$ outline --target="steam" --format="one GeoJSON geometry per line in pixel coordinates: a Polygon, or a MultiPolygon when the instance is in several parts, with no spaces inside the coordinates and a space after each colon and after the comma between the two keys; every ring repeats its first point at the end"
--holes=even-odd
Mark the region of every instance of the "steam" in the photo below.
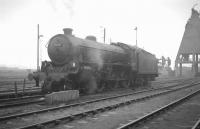
{"type": "Polygon", "coordinates": [[[62,13],[68,12],[70,18],[72,18],[74,15],[74,10],[75,0],[47,0],[47,1],[51,6],[55,12],[62,13]]]}
{"type": "Polygon", "coordinates": [[[67,10],[69,10],[70,17],[72,17],[74,14],[74,1],[76,0],[63,0],[63,3],[67,10]]]}
{"type": "Polygon", "coordinates": [[[96,93],[95,92],[97,89],[97,82],[94,75],[93,75],[92,71],[88,70],[84,70],[84,72],[83,70],[80,76],[80,80],[81,84],[80,86],[84,86],[82,87],[86,88],[87,91],[85,92],[90,94],[92,93],[96,93]]]}
{"type": "Polygon", "coordinates": [[[197,4],[194,4],[192,8],[194,8],[199,4],[195,3],[197,4]]]}
{"type": "Polygon", "coordinates": [[[97,64],[99,69],[101,69],[103,66],[103,62],[104,64],[103,60],[103,56],[101,52],[102,52],[102,51],[94,49],[92,51],[91,49],[88,53],[88,57],[90,62],[97,64]]]}

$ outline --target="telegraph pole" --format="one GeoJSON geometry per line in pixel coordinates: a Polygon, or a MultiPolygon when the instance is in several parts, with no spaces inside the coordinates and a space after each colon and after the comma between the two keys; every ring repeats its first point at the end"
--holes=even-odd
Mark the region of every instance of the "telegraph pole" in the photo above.
{"type": "Polygon", "coordinates": [[[136,48],[137,46],[137,25],[134,30],[136,31],[136,48]]]}
{"type": "Polygon", "coordinates": [[[104,27],[104,42],[105,44],[106,33],[106,29],[104,27]]]}
{"type": "Polygon", "coordinates": [[[102,28],[103,28],[103,41],[105,44],[106,36],[106,28],[102,26],[99,27],[102,28]]]}
{"type": "Polygon", "coordinates": [[[37,26],[37,71],[41,70],[40,69],[39,64],[39,37],[40,39],[39,30],[39,23],[37,26]]]}

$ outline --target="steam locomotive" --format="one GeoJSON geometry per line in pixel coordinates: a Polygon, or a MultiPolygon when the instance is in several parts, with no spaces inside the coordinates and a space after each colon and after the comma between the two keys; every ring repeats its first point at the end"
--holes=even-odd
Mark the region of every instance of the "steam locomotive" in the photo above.
{"type": "Polygon", "coordinates": [[[63,29],[64,34],[58,34],[54,36],[49,40],[48,49],[48,54],[51,60],[52,61],[43,61],[42,63],[41,70],[34,73],[30,75],[35,79],[37,86],[42,80],[42,90],[44,93],[65,90],[75,89],[81,92],[90,94],[107,89],[111,89],[119,87],[133,87],[136,85],[146,85],[150,81],[155,79],[158,75],[158,69],[156,56],[142,49],[122,43],[118,42],[117,43],[105,44],[97,42],[95,36],[88,36],[84,39],[79,38],[72,35],[72,29],[68,28],[63,29]]]}

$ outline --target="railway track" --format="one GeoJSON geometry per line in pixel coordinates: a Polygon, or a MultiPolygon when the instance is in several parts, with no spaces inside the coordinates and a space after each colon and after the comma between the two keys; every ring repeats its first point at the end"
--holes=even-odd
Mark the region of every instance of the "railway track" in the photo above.
{"type": "Polygon", "coordinates": [[[22,90],[18,90],[17,93],[15,91],[11,91],[1,92],[0,95],[0,101],[1,99],[5,99],[12,98],[10,99],[14,98],[17,98],[25,96],[36,95],[41,94],[41,88],[27,88],[29,89],[22,90]]]}
{"type": "MultiPolygon", "coordinates": [[[[24,96],[16,98],[4,99],[0,99],[0,109],[5,108],[20,106],[31,104],[39,103],[37,104],[44,102],[43,95],[36,95],[32,96],[24,96]]],[[[173,86],[177,86],[186,83],[184,82],[188,80],[185,80],[185,81],[178,83],[180,84],[173,85],[173,86]]],[[[141,91],[144,92],[152,91],[152,89],[148,90],[141,91]]],[[[172,86],[167,86],[169,87],[163,87],[166,88],[171,88],[172,86]]],[[[129,93],[132,94],[136,94],[133,92],[129,93]]],[[[158,89],[160,89],[159,87],[158,89]]]]}
{"type": "Polygon", "coordinates": [[[192,128],[193,129],[200,129],[200,119],[199,119],[192,128]]]}
{"type": "MultiPolygon", "coordinates": [[[[25,88],[24,90],[22,89],[18,89],[18,92],[28,91],[35,90],[39,90],[41,88],[39,87],[35,87],[34,85],[31,87],[25,88]]],[[[10,89],[12,90],[2,90],[0,91],[0,95],[3,94],[11,94],[15,93],[15,89],[10,89]]]]}
{"type": "Polygon", "coordinates": [[[26,105],[29,104],[40,103],[44,101],[43,97],[45,96],[43,95],[35,95],[33,96],[27,96],[15,98],[5,99],[0,99],[0,109],[5,108],[20,106],[26,105]]]}
{"type": "MultiPolygon", "coordinates": [[[[138,119],[152,112],[153,111],[157,110],[163,106],[165,106],[175,100],[178,100],[184,96],[189,94],[200,89],[199,85],[192,90],[191,89],[186,92],[186,89],[177,92],[155,97],[151,98],[146,101],[142,101],[121,107],[115,109],[110,111],[106,111],[103,113],[99,113],[96,115],[90,117],[90,116],[69,122],[58,124],[58,126],[53,126],[52,128],[58,129],[65,128],[71,128],[80,129],[78,128],[85,129],[93,129],[94,126],[95,128],[96,129],[100,129],[104,128],[107,129],[116,128],[122,126],[123,126],[131,121],[138,119]]],[[[179,128],[172,128],[170,127],[171,123],[168,123],[166,127],[166,128],[162,126],[157,126],[159,127],[155,129],[161,128],[164,129],[177,129],[179,128]]],[[[154,129],[156,128],[149,128],[149,126],[146,126],[146,124],[142,122],[139,122],[139,124],[144,125],[142,129],[154,129]]],[[[148,118],[147,121],[150,120],[150,125],[152,125],[151,118],[148,118]]],[[[164,121],[169,121],[169,119],[167,119],[163,118],[164,121]]],[[[176,112],[175,110],[172,116],[175,116],[176,112]]],[[[189,114],[187,112],[185,118],[187,118],[189,114]]],[[[156,123],[160,124],[161,119],[156,123]]],[[[135,129],[135,127],[129,127],[130,129],[134,128],[135,129]]],[[[142,127],[140,126],[137,128],[139,129],[142,127]]],[[[164,112],[160,112],[162,116],[162,114],[164,112]]],[[[195,109],[198,110],[198,109],[199,108],[195,109]]]]}
{"type": "MultiPolygon", "coordinates": [[[[1,99],[12,98],[16,98],[24,96],[28,96],[32,94],[34,95],[36,94],[40,94],[41,90],[41,88],[39,87],[30,86],[26,88],[23,90],[22,86],[23,87],[22,85],[21,88],[20,87],[17,91],[17,94],[14,88],[9,90],[0,90],[0,97],[1,99]]],[[[169,83],[175,83],[179,81],[183,82],[184,81],[191,80],[191,78],[186,78],[188,79],[173,79],[169,80],[155,81],[154,83],[158,84],[159,85],[169,83]]],[[[32,84],[31,82],[30,84],[32,84]]]]}
{"type": "MultiPolygon", "coordinates": [[[[169,104],[162,107],[147,114],[135,120],[128,122],[130,123],[125,124],[122,126],[116,129],[128,129],[133,128],[140,127],[140,125],[143,127],[149,128],[151,129],[151,127],[146,126],[145,127],[145,123],[149,122],[153,119],[157,118],[157,119],[164,114],[164,113],[169,111],[177,107],[177,106],[182,104],[200,93],[200,89],[198,90],[193,92],[188,95],[185,96],[179,99],[174,101],[169,104]]],[[[199,129],[200,125],[200,118],[196,123],[191,129],[199,129]]],[[[180,126],[183,128],[191,128],[186,126],[185,127],[183,126],[184,127],[180,126]]],[[[162,128],[166,128],[161,125],[163,124],[159,125],[160,127],[162,126],[163,127],[162,128]]],[[[170,128],[169,124],[167,128],[169,128],[170,128]]],[[[162,122],[160,121],[159,121],[159,124],[162,122]]],[[[177,113],[173,113],[176,114],[177,116],[177,113]]],[[[155,127],[158,128],[159,128],[159,127],[155,127]]],[[[161,119],[163,119],[162,117],[161,119]]],[[[169,120],[168,118],[167,120],[169,120]]],[[[173,124],[172,122],[171,124],[173,124]]],[[[151,123],[150,125],[152,125],[151,123]]]]}
{"type": "MultiPolygon", "coordinates": [[[[116,128],[119,129],[127,129],[139,127],[141,124],[144,128],[145,123],[152,120],[152,119],[156,119],[155,118],[160,116],[166,112],[173,109],[174,108],[183,103],[187,101],[196,95],[200,93],[200,89],[198,90],[197,90],[191,93],[190,94],[183,97],[168,104],[162,107],[147,114],[135,120],[130,121],[129,123],[125,124],[120,127],[116,128]]],[[[191,128],[193,129],[198,129],[200,126],[200,119],[194,126],[194,127],[191,128]]],[[[169,124],[167,128],[171,128],[169,126],[169,124]]],[[[164,128],[166,127],[162,127],[160,128],[164,128]]],[[[149,128],[148,125],[147,128],[149,128]]]]}
{"type": "Polygon", "coordinates": [[[153,81],[154,83],[159,84],[172,83],[176,83],[174,82],[180,81],[191,80],[193,78],[178,78],[176,79],[168,79],[170,80],[166,79],[167,80],[163,79],[165,80],[159,80],[153,81]]]}
{"type": "MultiPolygon", "coordinates": [[[[35,121],[35,123],[30,124],[27,126],[23,126],[18,128],[20,129],[24,129],[37,128],[43,126],[45,126],[51,124],[58,124],[64,120],[65,121],[70,121],[77,118],[81,118],[88,115],[92,114],[92,115],[109,110],[111,110],[125,105],[144,100],[161,95],[161,94],[165,94],[182,89],[187,88],[185,87],[180,87],[176,89],[172,88],[173,89],[166,89],[161,92],[162,91],[157,91],[157,93],[149,93],[148,91],[148,94],[144,96],[144,94],[142,97],[136,98],[133,99],[132,97],[125,101],[124,100],[121,102],[119,104],[118,100],[117,103],[112,105],[102,107],[89,110],[83,112],[75,113],[72,115],[63,116],[55,119],[47,120],[46,120],[42,122],[35,121]]],[[[61,106],[59,107],[46,109],[32,112],[15,115],[3,117],[0,118],[0,121],[4,121],[13,119],[17,118],[21,118],[21,119],[26,116],[27,118],[27,116],[43,114],[43,116],[46,116],[42,113],[49,113],[53,111],[64,110],[71,107],[75,108],[76,107],[86,105],[92,103],[113,99],[115,99],[121,97],[125,97],[121,95],[122,96],[117,96],[104,98],[96,100],[89,101],[73,104],[61,106]]],[[[200,83],[193,83],[193,87],[194,86],[200,83]]],[[[131,95],[125,95],[126,97],[131,95]]],[[[24,119],[26,119],[25,117],[24,119]]],[[[55,115],[55,112],[54,113],[55,115]]]]}
{"type": "MultiPolygon", "coordinates": [[[[4,99],[0,99],[0,109],[5,108],[20,106],[31,104],[40,103],[44,102],[43,95],[36,95],[38,94],[31,96],[25,96],[14,98],[4,99]]],[[[186,81],[189,81],[187,80],[183,80],[185,81],[182,81],[178,84],[172,85],[174,86],[163,87],[164,89],[167,88],[173,88],[171,87],[180,85],[185,84],[186,81]]],[[[150,89],[144,90],[138,93],[153,91],[152,90],[160,89],[162,88],[157,88],[155,89],[150,89]]],[[[132,93],[128,93],[131,94],[135,94],[135,92],[130,92],[132,93]]]]}
{"type": "MultiPolygon", "coordinates": [[[[24,97],[29,96],[41,95],[41,88],[39,87],[35,87],[34,89],[32,85],[31,87],[27,87],[27,88],[23,90],[24,89],[18,89],[17,94],[14,89],[10,90],[5,90],[1,91],[0,89],[0,101],[1,103],[1,99],[7,99],[20,98],[24,97]]],[[[164,80],[163,82],[163,79],[160,83],[160,81],[153,82],[157,85],[160,85],[168,83],[170,84],[171,83],[175,83],[179,81],[179,83],[183,83],[189,81],[187,80],[191,80],[191,78],[186,78],[188,79],[180,79],[164,80]]]]}

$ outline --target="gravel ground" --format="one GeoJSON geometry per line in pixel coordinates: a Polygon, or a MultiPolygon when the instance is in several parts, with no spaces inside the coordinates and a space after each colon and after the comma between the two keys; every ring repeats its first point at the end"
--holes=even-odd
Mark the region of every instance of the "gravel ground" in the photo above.
{"type": "Polygon", "coordinates": [[[161,107],[165,105],[190,93],[200,88],[200,85],[199,85],[192,88],[185,89],[180,91],[178,91],[171,93],[168,95],[161,96],[137,103],[133,104],[123,107],[110,111],[99,114],[92,117],[87,117],[83,119],[74,121],[70,123],[63,124],[56,127],[56,129],[81,129],[111,129],[119,127],[119,126],[127,123],[131,120],[132,120],[136,119],[161,107]]]}
{"type": "MultiPolygon", "coordinates": [[[[7,81],[2,82],[4,81],[0,81],[0,92],[6,91],[13,90],[15,89],[14,85],[14,81],[11,82],[7,81]]],[[[153,84],[160,83],[160,82],[173,81],[173,80],[176,81],[178,79],[185,79],[183,78],[171,78],[159,79],[159,78],[155,80],[157,81],[153,81],[153,84]]],[[[26,88],[36,88],[35,86],[35,82],[33,81],[26,81],[27,85],[26,83],[26,88]]],[[[19,80],[21,81],[17,81],[17,85],[18,89],[23,89],[23,79],[19,80]]]]}
{"type": "MultiPolygon", "coordinates": [[[[117,89],[113,91],[109,92],[106,92],[102,94],[101,92],[101,94],[89,95],[81,97],[80,99],[69,102],[67,103],[69,104],[77,102],[80,102],[88,100],[97,99],[102,97],[106,97],[107,95],[107,97],[120,94],[129,93],[133,92],[133,91],[137,92],[135,91],[147,90],[147,89],[163,87],[172,86],[178,83],[179,82],[174,82],[172,83],[168,83],[160,85],[155,85],[140,87],[135,88],[134,90],[130,89],[117,89]]],[[[3,109],[0,109],[0,116],[3,117],[1,116],[12,115],[22,113],[24,113],[32,111],[39,110],[47,108],[49,108],[62,105],[64,104],[56,105],[47,105],[44,103],[40,103],[42,104],[31,104],[20,106],[3,109]]],[[[41,99],[43,99],[42,97],[41,99]]]]}
{"type": "Polygon", "coordinates": [[[175,85],[179,83],[182,83],[186,81],[186,80],[189,81],[195,80],[199,80],[199,78],[172,78],[174,79],[170,78],[172,79],[169,78],[168,79],[162,80],[163,79],[159,79],[155,81],[153,81],[151,82],[151,86],[154,88],[158,88],[162,86],[163,87],[175,85]]]}
{"type": "Polygon", "coordinates": [[[146,123],[145,126],[142,126],[137,129],[141,129],[178,129],[191,129],[198,120],[200,117],[200,94],[198,94],[190,99],[186,102],[174,108],[172,109],[174,110],[170,110],[163,114],[162,114],[158,117],[146,123]]]}
{"type": "MultiPolygon", "coordinates": [[[[17,127],[24,126],[31,122],[31,123],[35,123],[40,122],[57,118],[70,115],[70,114],[81,113],[81,112],[89,110],[99,108],[97,107],[102,107],[107,106],[112,104],[116,104],[120,102],[123,102],[128,100],[132,100],[134,98],[140,98],[144,96],[145,95],[150,95],[155,93],[156,92],[154,91],[150,91],[152,92],[144,93],[143,93],[135,95],[119,98],[118,98],[111,100],[107,100],[99,102],[97,102],[89,104],[83,106],[75,107],[53,111],[50,114],[49,112],[40,114],[33,116],[29,117],[25,117],[13,120],[5,121],[0,123],[1,127],[4,128],[12,128],[13,126],[17,127]]],[[[162,91],[157,91],[156,93],[160,93],[162,91]]],[[[103,96],[99,97],[102,98],[102,97],[103,96]]],[[[164,90],[167,91],[169,90],[164,90]]]]}
{"type": "MultiPolygon", "coordinates": [[[[49,120],[56,117],[61,117],[60,114],[65,115],[65,116],[70,114],[73,113],[81,112],[84,110],[93,108],[107,105],[111,104],[111,100],[106,102],[104,102],[97,104],[89,104],[83,107],[80,107],[67,110],[68,111],[64,110],[58,111],[54,113],[49,115],[50,114],[45,114],[37,116],[37,115],[31,118],[19,118],[14,121],[4,122],[0,123],[0,124],[2,128],[4,127],[8,128],[10,127],[12,128],[13,126],[18,127],[16,126],[26,125],[26,122],[31,122],[35,121],[36,122],[45,120],[49,120]]],[[[5,109],[4,110],[0,110],[0,116],[2,116],[14,114],[22,113],[31,111],[41,109],[47,108],[55,106],[59,106],[57,105],[52,105],[54,106],[49,105],[39,104],[32,104],[30,105],[17,107],[5,109]]],[[[82,99],[77,100],[77,102],[80,101],[97,98],[101,98],[102,96],[102,94],[97,94],[99,95],[92,95],[84,97],[80,98],[82,99]]],[[[113,91],[113,94],[111,95],[118,94],[119,94],[123,92],[131,92],[132,90],[130,89],[122,91],[120,89],[119,92],[113,91]]],[[[126,98],[118,99],[114,100],[112,103],[117,103],[120,101],[124,101],[124,99],[131,99],[127,97],[126,98]]],[[[141,87],[136,89],[135,90],[135,91],[139,91],[143,89],[146,89],[146,87],[141,87]]],[[[107,95],[110,95],[110,92],[108,92],[107,95]]],[[[174,85],[174,83],[169,83],[172,85],[174,85]]],[[[169,86],[169,84],[165,84],[168,86],[169,86]]],[[[106,92],[104,95],[106,96],[106,92]]],[[[83,120],[82,123],[84,123],[83,120]]],[[[163,88],[163,83],[162,86],[163,88]]],[[[143,96],[142,93],[141,95],[143,96]]],[[[111,114],[113,113],[112,111],[111,114]]],[[[63,105],[62,103],[61,105],[63,105]]],[[[95,117],[94,119],[96,119],[95,117]]]]}
{"type": "MultiPolygon", "coordinates": [[[[0,109],[0,116],[13,115],[15,114],[24,113],[37,110],[49,108],[63,105],[64,104],[52,105],[48,105],[44,103],[39,103],[41,104],[31,104],[20,106],[13,107],[0,109]]],[[[68,104],[80,102],[88,100],[96,99],[104,97],[109,96],[126,93],[133,92],[133,90],[131,89],[127,89],[125,90],[116,90],[111,92],[107,92],[103,94],[97,94],[93,95],[83,96],[76,100],[71,101],[66,104],[68,104]]],[[[142,88],[141,88],[137,90],[142,90],[142,88]]],[[[45,98],[41,98],[39,99],[43,99],[45,98]]],[[[38,100],[36,99],[35,99],[33,100],[38,100]]],[[[145,89],[144,87],[143,89],[145,89]]]]}

